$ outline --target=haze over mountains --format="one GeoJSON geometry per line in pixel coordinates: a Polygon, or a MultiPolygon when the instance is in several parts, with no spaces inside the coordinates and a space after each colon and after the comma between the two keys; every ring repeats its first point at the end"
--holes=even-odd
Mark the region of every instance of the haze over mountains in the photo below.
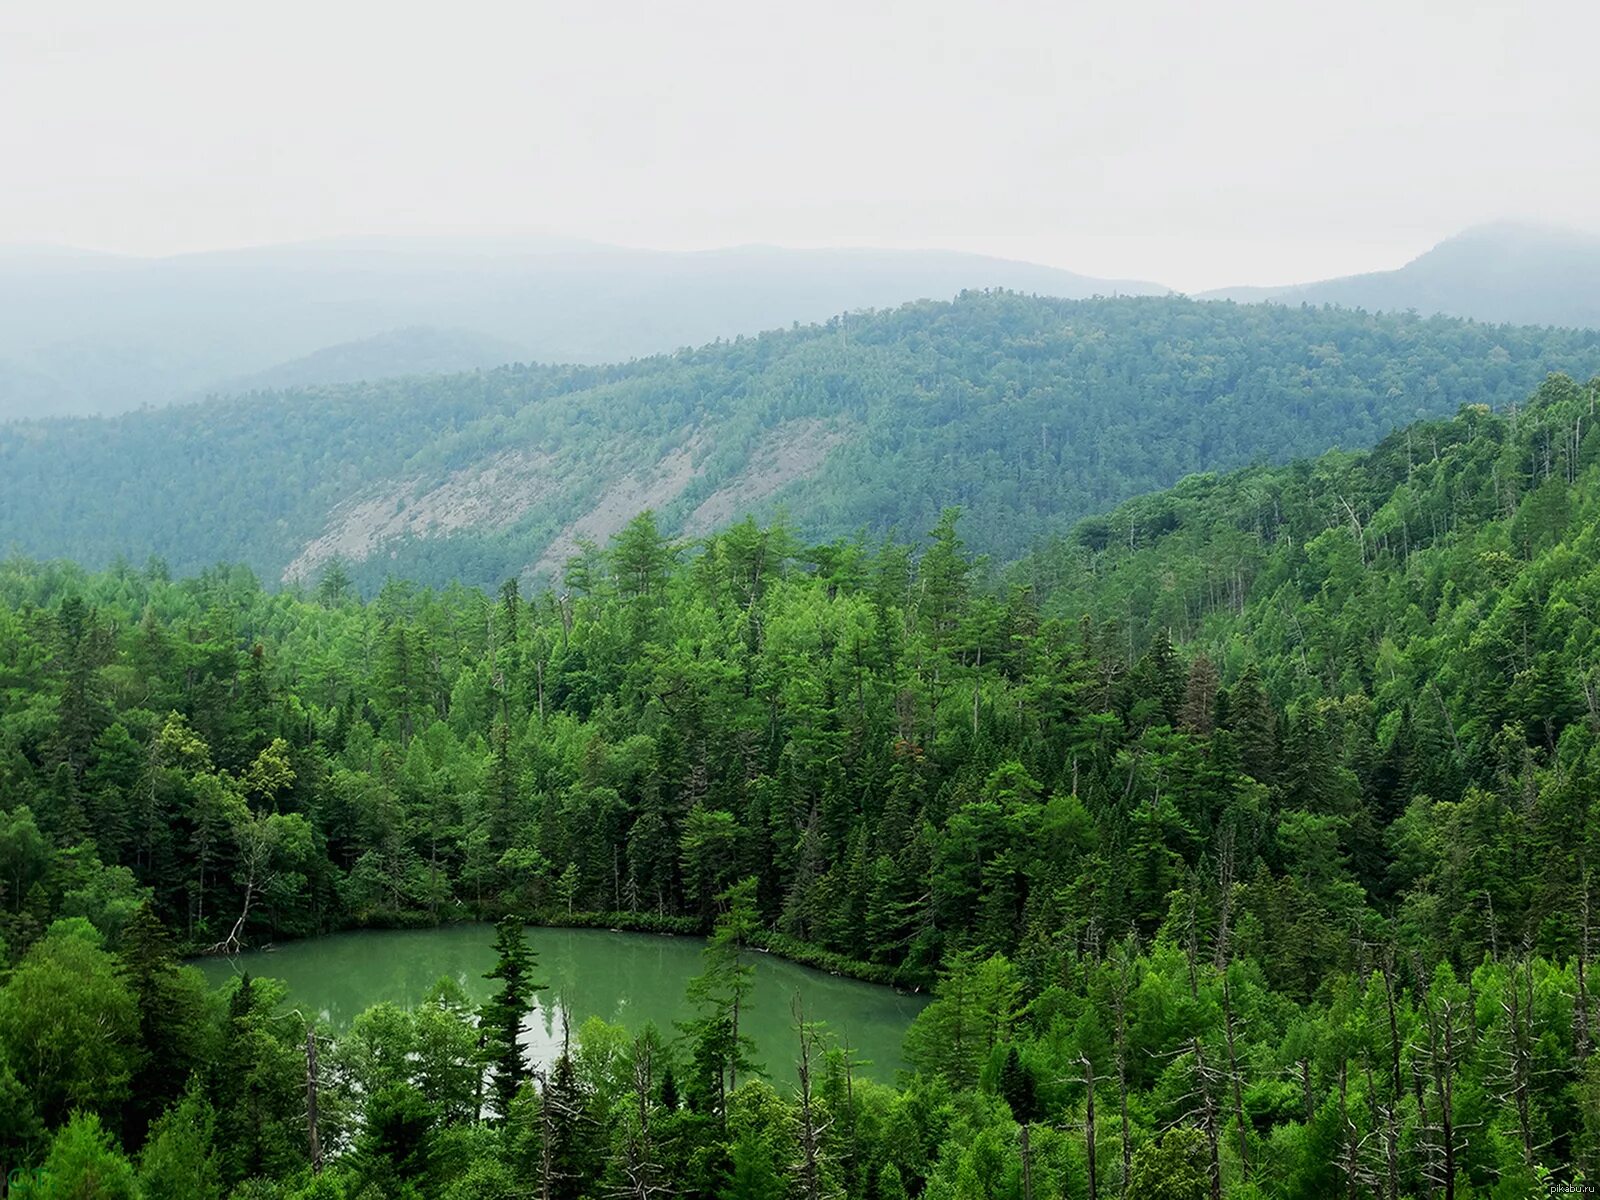
{"type": "Polygon", "coordinates": [[[370,237],[143,260],[70,251],[0,250],[0,417],[107,413],[227,392],[487,367],[513,361],[593,363],[618,361],[920,298],[946,299],[967,288],[1005,288],[1066,298],[1165,292],[1155,284],[1090,278],[1035,264],[944,251],[794,250],[753,245],[691,254],[636,250],[563,239],[405,239],[370,237]]]}
{"type": "Polygon", "coordinates": [[[1369,273],[1287,287],[1233,287],[1202,293],[1199,298],[1338,305],[1373,310],[1441,313],[1494,323],[1535,324],[1581,327],[1600,327],[1600,237],[1579,231],[1506,222],[1475,227],[1450,238],[1397,270],[1369,273]]]}
{"type": "MultiPolygon", "coordinates": [[[[754,245],[688,254],[629,249],[565,239],[367,238],[141,259],[54,248],[0,249],[0,418],[116,412],[219,394],[479,369],[516,361],[609,363],[919,299],[945,300],[965,289],[1000,288],[1060,298],[1164,294],[1160,283],[1096,278],[1025,262],[943,251],[799,250],[754,245]]],[[[1449,314],[1495,323],[1600,327],[1600,238],[1572,231],[1500,223],[1469,230],[1395,270],[1287,287],[1236,287],[1204,293],[1201,298],[1337,305],[1375,310],[1449,314]]]]}

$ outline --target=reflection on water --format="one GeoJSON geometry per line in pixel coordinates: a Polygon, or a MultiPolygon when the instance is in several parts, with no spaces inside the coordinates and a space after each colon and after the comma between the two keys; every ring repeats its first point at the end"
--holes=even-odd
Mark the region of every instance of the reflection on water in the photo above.
{"type": "MultiPolygon", "coordinates": [[[[492,986],[482,975],[493,966],[493,926],[478,924],[424,930],[368,931],[332,935],[199,964],[214,984],[242,970],[285,981],[291,1004],[317,1012],[338,1030],[363,1009],[385,1000],[405,1006],[417,1004],[441,976],[453,979],[475,1002],[487,998],[492,986]]],[[[591,1015],[636,1030],[652,1020],[666,1036],[674,1036],[673,1022],[693,1015],[683,996],[686,982],[701,970],[699,939],[592,930],[529,928],[528,940],[538,957],[537,979],[549,986],[527,1024],[524,1036],[536,1061],[547,1062],[562,1038],[560,1013],[566,1011],[574,1032],[591,1015]]],[[[836,1041],[849,1043],[868,1064],[861,1073],[887,1083],[904,1064],[899,1054],[903,1033],[926,999],[808,969],[755,952],[755,990],[740,1022],[755,1042],[758,1059],[773,1078],[787,1078],[797,1049],[790,1006],[798,993],[808,1018],[822,1021],[836,1041]]]]}

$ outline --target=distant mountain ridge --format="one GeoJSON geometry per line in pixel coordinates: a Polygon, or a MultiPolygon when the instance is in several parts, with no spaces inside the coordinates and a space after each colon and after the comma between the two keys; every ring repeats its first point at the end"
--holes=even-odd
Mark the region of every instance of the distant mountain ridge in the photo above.
{"type": "Polygon", "coordinates": [[[923,298],[946,299],[965,289],[1003,288],[1065,298],[1167,292],[1153,283],[1096,279],[1035,264],[954,252],[853,249],[805,250],[750,246],[685,254],[631,249],[565,239],[359,238],[148,259],[56,251],[0,250],[0,417],[109,413],[257,386],[346,381],[520,361],[593,363],[618,361],[923,298]],[[429,359],[444,348],[436,335],[420,353],[395,336],[398,330],[451,330],[456,345],[432,368],[429,359]]]}
{"type": "MultiPolygon", "coordinates": [[[[567,238],[371,238],[342,239],[143,259],[56,247],[0,247],[0,418],[116,412],[234,392],[484,368],[514,361],[589,363],[616,362],[852,312],[994,288],[1065,299],[1169,294],[1156,282],[1089,277],[1038,264],[956,252],[867,249],[793,249],[756,245],[683,253],[633,249],[567,238]]],[[[1600,329],[1600,238],[1573,231],[1502,223],[1467,230],[1395,270],[1284,287],[1232,287],[1199,294],[1198,299],[1344,306],[1374,311],[1440,313],[1489,322],[1600,329]]]]}
{"type": "Polygon", "coordinates": [[[1440,313],[1493,323],[1600,328],[1600,236],[1568,229],[1505,222],[1474,227],[1444,241],[1398,269],[1284,287],[1233,287],[1199,293],[1197,298],[1251,302],[1330,304],[1373,311],[1416,311],[1423,314],[1440,313]]]}
{"type": "Polygon", "coordinates": [[[952,302],[920,302],[610,366],[514,366],[458,374],[300,388],[101,418],[0,424],[0,549],[96,564],[161,556],[179,573],[242,560],[273,581],[315,580],[335,559],[366,589],[392,574],[422,582],[491,585],[516,575],[533,585],[560,581],[566,563],[650,508],[668,536],[693,538],[742,519],[787,513],[798,534],[811,539],[922,535],[949,505],[964,508],[963,533],[973,549],[1009,561],[1071,522],[1194,473],[1373,443],[1397,425],[1471,404],[1505,405],[1525,397],[1550,370],[1587,378],[1600,369],[1600,332],[1498,327],[1438,317],[1142,297],[1073,301],[970,291],[952,302]]]}
{"type": "Polygon", "coordinates": [[[423,326],[393,330],[363,339],[326,347],[303,357],[249,375],[222,382],[215,390],[221,394],[237,394],[419,375],[438,375],[490,368],[513,362],[519,357],[519,348],[510,341],[470,331],[423,326]]]}

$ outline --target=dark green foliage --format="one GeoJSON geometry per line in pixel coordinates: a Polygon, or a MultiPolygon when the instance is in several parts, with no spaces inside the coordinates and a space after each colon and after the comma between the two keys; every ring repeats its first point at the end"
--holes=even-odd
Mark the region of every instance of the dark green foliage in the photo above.
{"type": "Polygon", "coordinates": [[[537,957],[525,940],[525,919],[508,915],[498,924],[495,942],[496,964],[485,977],[497,981],[496,993],[483,1007],[481,1023],[485,1033],[485,1056],[490,1069],[494,1110],[502,1116],[509,1114],[512,1102],[528,1077],[528,1068],[521,1043],[521,1030],[525,1020],[533,1008],[536,994],[545,988],[532,977],[537,968],[537,957]]]}
{"type": "Polygon", "coordinates": [[[136,1144],[145,1125],[182,1094],[192,1072],[202,1067],[210,1049],[205,1040],[206,1000],[203,983],[195,972],[181,970],[174,956],[171,939],[148,902],[140,906],[124,931],[121,953],[122,974],[134,996],[139,1016],[139,1055],[131,1083],[131,1097],[126,1116],[126,1135],[136,1144]]]}
{"type": "Polygon", "coordinates": [[[116,961],[102,947],[100,935],[82,918],[57,921],[10,972],[0,988],[0,1053],[29,1097],[34,1111],[52,1128],[75,1111],[102,1114],[111,1125],[128,1095],[138,1055],[138,1012],[135,998],[117,972],[116,961]]]}
{"type": "Polygon", "coordinates": [[[391,1084],[366,1099],[362,1136],[355,1150],[357,1173],[365,1185],[388,1197],[398,1195],[426,1180],[433,1167],[436,1112],[418,1090],[406,1084],[391,1084]]]}
{"type": "Polygon", "coordinates": [[[1007,1050],[997,1084],[998,1094],[1007,1102],[1017,1122],[1026,1123],[1035,1120],[1039,1116],[1035,1082],[1031,1070],[1022,1062],[1017,1046],[1011,1045],[1007,1050]]]}
{"type": "Polygon", "coordinates": [[[226,1010],[221,1020],[217,1045],[205,1081],[205,1092],[217,1112],[215,1142],[226,1149],[220,1160],[225,1183],[233,1183],[257,1175],[281,1175],[300,1168],[307,1160],[305,1066],[301,1051],[302,1021],[277,1009],[282,999],[282,986],[245,975],[225,994],[226,1010]]]}
{"type": "Polygon", "coordinates": [[[703,955],[705,970],[689,984],[688,996],[698,1009],[697,1017],[682,1028],[692,1047],[692,1072],[687,1097],[692,1108],[720,1116],[724,1113],[727,1093],[737,1086],[740,1075],[760,1071],[752,1059],[753,1042],[740,1028],[741,1011],[753,987],[754,966],[744,961],[744,949],[759,927],[759,916],[755,908],[755,879],[743,880],[717,899],[727,909],[718,917],[703,955]]]}

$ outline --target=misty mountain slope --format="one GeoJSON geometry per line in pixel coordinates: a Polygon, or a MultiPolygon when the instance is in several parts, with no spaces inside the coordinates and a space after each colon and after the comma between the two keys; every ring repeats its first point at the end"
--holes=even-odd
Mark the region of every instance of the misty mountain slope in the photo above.
{"type": "Polygon", "coordinates": [[[947,504],[965,507],[964,534],[973,548],[1008,560],[1068,522],[1196,472],[1374,442],[1398,424],[1472,403],[1511,404],[1555,369],[1586,378],[1600,368],[1600,332],[1490,327],[1451,319],[1148,298],[1072,301],[974,293],[609,367],[509,367],[460,375],[308,389],[102,418],[15,423],[0,428],[0,547],[93,563],[158,554],[181,572],[241,558],[272,579],[313,576],[335,556],[368,586],[391,572],[421,581],[491,584],[513,573],[547,580],[585,539],[600,543],[642,508],[654,508],[668,532],[685,535],[782,508],[809,538],[926,532],[947,504]]]}
{"type": "Polygon", "coordinates": [[[504,365],[518,359],[520,348],[507,340],[465,330],[420,326],[388,331],[371,337],[326,347],[305,356],[223,383],[214,390],[221,393],[238,393],[356,382],[414,375],[449,374],[504,365]]]}
{"type": "Polygon", "coordinates": [[[444,369],[525,361],[593,363],[624,360],[853,311],[992,286],[1067,298],[1166,292],[1153,284],[1096,279],[1033,264],[945,251],[794,250],[755,246],[694,253],[666,253],[555,239],[372,239],[268,247],[155,259],[0,251],[0,363],[10,363],[0,395],[0,416],[108,413],[241,388],[390,377],[430,369],[401,347],[380,353],[393,331],[421,327],[450,330],[482,347],[444,369]]]}
{"type": "Polygon", "coordinates": [[[1239,287],[1204,293],[1200,298],[1338,305],[1369,310],[1442,313],[1495,323],[1529,324],[1600,328],[1600,237],[1576,231],[1505,223],[1475,227],[1447,240],[1398,269],[1281,288],[1239,287]]]}

